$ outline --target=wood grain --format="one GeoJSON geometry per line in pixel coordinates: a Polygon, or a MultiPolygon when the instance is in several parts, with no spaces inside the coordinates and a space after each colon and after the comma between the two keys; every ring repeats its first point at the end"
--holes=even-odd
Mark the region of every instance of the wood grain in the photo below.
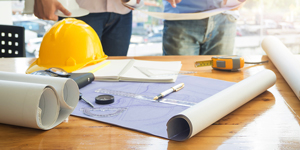
{"type": "MultiPolygon", "coordinates": [[[[210,67],[194,68],[194,62],[200,60],[210,60],[211,56],[146,56],[144,57],[109,57],[109,59],[124,59],[133,58],[143,60],[170,61],[182,61],[182,70],[189,71],[198,71],[191,75],[229,81],[234,82],[238,82],[265,69],[269,69],[275,72],[277,76],[276,84],[268,90],[234,111],[213,124],[190,139],[183,142],[176,142],[112,125],[72,116],[66,121],[58,126],[48,131],[43,131],[39,130],[2,124],[0,124],[0,149],[144,149],[153,149],[157,150],[162,149],[179,150],[183,149],[187,150],[194,149],[272,149],[300,149],[300,102],[294,94],[286,82],[271,62],[259,65],[247,65],[238,72],[231,72],[214,70],[210,67]]],[[[0,70],[9,72],[24,73],[28,67],[36,58],[0,58],[0,70]]],[[[268,60],[268,56],[245,56],[245,61],[257,61],[268,60]]]]}

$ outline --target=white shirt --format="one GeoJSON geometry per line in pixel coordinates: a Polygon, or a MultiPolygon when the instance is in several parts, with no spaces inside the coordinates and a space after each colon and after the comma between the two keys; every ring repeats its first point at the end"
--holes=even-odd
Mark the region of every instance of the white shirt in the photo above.
{"type": "Polygon", "coordinates": [[[80,7],[88,10],[92,13],[109,12],[111,12],[121,14],[126,14],[130,12],[131,10],[126,7],[122,4],[121,0],[76,0],[80,7]]]}

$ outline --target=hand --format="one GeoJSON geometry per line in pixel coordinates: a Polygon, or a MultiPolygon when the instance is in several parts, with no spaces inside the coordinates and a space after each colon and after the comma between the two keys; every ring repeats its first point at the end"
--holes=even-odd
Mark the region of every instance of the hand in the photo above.
{"type": "MultiPolygon", "coordinates": [[[[134,8],[130,7],[129,7],[122,2],[124,1],[121,0],[123,5],[128,8],[132,10],[134,10],[134,8]]],[[[136,3],[139,4],[141,0],[136,0],[136,3]]]]}
{"type": "MultiPolygon", "coordinates": [[[[173,8],[176,8],[176,4],[181,2],[183,0],[167,0],[171,5],[173,8]]],[[[226,0],[226,1],[227,1],[228,0],[226,0]]]]}
{"type": "Polygon", "coordinates": [[[56,15],[55,14],[56,11],[59,10],[63,13],[68,16],[72,15],[71,14],[67,9],[63,7],[63,5],[56,0],[35,0],[34,7],[34,15],[39,18],[41,19],[48,20],[54,20],[54,21],[58,20],[58,16],[56,15]]]}
{"type": "MultiPolygon", "coordinates": [[[[231,11],[238,10],[245,4],[243,3],[243,4],[238,7],[237,7],[233,9],[231,9],[231,11]]],[[[228,0],[223,0],[223,4],[226,5],[228,0]]],[[[247,0],[238,0],[239,2],[245,2],[247,0]]]]}

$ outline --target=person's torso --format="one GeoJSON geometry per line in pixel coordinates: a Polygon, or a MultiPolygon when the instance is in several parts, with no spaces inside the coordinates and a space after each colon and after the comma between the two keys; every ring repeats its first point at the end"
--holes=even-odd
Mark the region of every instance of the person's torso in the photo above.
{"type": "Polygon", "coordinates": [[[178,3],[176,8],[173,8],[170,4],[170,3],[165,0],[163,0],[164,8],[164,12],[171,13],[191,13],[204,11],[214,9],[219,8],[222,6],[223,0],[183,0],[179,3],[178,3]]]}
{"type": "Polygon", "coordinates": [[[120,14],[126,14],[131,11],[121,3],[121,0],[76,0],[80,7],[88,10],[92,13],[108,12],[112,12],[120,14]]]}

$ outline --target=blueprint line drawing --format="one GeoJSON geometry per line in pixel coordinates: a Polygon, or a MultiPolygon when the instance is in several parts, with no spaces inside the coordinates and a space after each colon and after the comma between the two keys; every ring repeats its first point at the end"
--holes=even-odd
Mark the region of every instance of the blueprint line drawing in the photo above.
{"type": "Polygon", "coordinates": [[[110,104],[106,107],[124,107],[129,108],[121,114],[109,117],[101,118],[97,118],[85,115],[80,110],[82,103],[78,104],[80,107],[76,107],[72,115],[83,117],[107,123],[150,134],[172,140],[179,141],[183,141],[192,137],[226,115],[233,111],[257,96],[275,84],[276,80],[276,74],[270,70],[263,70],[261,72],[251,76],[237,83],[230,82],[219,80],[199,77],[180,75],[175,83],[152,83],[122,82],[115,83],[107,82],[95,82],[79,90],[84,94],[91,97],[99,95],[99,93],[95,92],[98,88],[120,91],[137,94],[144,95],[154,96],[162,91],[180,83],[185,83],[185,88],[166,96],[166,98],[192,102],[197,104],[190,107],[178,105],[173,105],[169,104],[138,99],[133,97],[126,97],[118,95],[114,95],[118,102],[110,104]]]}
{"type": "Polygon", "coordinates": [[[108,94],[112,95],[116,95],[126,97],[137,99],[150,101],[160,103],[164,103],[173,105],[177,105],[190,107],[196,104],[195,102],[184,101],[180,100],[172,99],[162,98],[158,100],[154,100],[153,97],[153,96],[144,95],[132,93],[119,91],[114,90],[110,90],[101,88],[99,90],[98,88],[95,92],[108,94]]]}
{"type": "MultiPolygon", "coordinates": [[[[85,102],[79,102],[72,115],[91,119],[120,126],[166,138],[168,138],[166,127],[168,120],[177,114],[189,108],[186,106],[176,105],[145,100],[115,95],[111,94],[115,97],[115,102],[104,107],[117,108],[126,108],[128,109],[118,115],[107,117],[94,117],[84,114],[80,109],[85,107],[90,108],[85,102]]],[[[93,99],[101,93],[95,92],[97,90],[101,88],[115,91],[119,91],[152,97],[152,98],[164,90],[180,83],[185,83],[185,87],[181,90],[173,93],[163,98],[170,99],[181,100],[195,104],[200,102],[214,94],[234,84],[235,83],[212,79],[191,76],[183,75],[179,75],[175,83],[154,83],[132,82],[102,82],[96,81],[80,89],[80,92],[84,95],[86,99],[93,99]]],[[[93,102],[92,102],[96,108],[101,106],[93,102]]]]}
{"type": "Polygon", "coordinates": [[[100,117],[98,118],[111,117],[116,116],[122,113],[128,109],[126,108],[109,107],[103,107],[95,108],[85,107],[80,109],[85,115],[93,117],[100,117]]]}

